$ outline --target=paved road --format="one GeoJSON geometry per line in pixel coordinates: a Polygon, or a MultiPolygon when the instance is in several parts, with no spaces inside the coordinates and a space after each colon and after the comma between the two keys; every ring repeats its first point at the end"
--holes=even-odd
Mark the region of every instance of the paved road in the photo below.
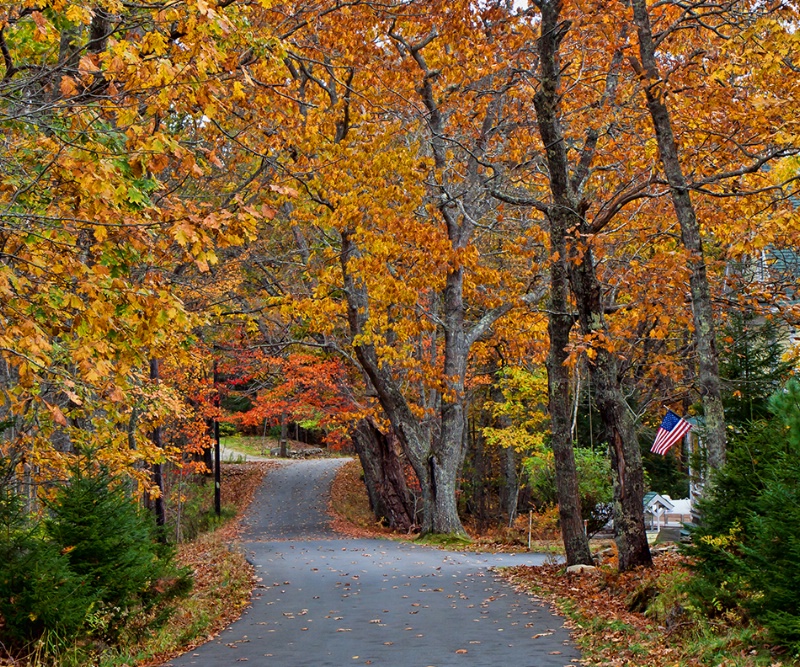
{"type": "Polygon", "coordinates": [[[324,510],[333,473],[341,460],[309,460],[289,463],[269,472],[248,514],[245,546],[261,577],[250,608],[216,639],[168,663],[174,667],[219,667],[246,662],[260,666],[305,667],[368,665],[392,667],[494,667],[501,664],[519,667],[562,667],[576,663],[580,657],[560,619],[535,598],[518,593],[486,568],[491,566],[542,562],[546,556],[465,554],[388,541],[340,539],[330,529],[324,510]]]}

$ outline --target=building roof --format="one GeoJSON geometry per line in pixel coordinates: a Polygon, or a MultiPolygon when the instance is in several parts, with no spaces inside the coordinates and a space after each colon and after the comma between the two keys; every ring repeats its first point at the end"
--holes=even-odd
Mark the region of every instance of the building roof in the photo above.
{"type": "Polygon", "coordinates": [[[643,501],[644,507],[646,511],[651,511],[659,505],[664,509],[669,510],[674,509],[674,505],[669,499],[654,492],[649,492],[644,496],[643,501]]]}

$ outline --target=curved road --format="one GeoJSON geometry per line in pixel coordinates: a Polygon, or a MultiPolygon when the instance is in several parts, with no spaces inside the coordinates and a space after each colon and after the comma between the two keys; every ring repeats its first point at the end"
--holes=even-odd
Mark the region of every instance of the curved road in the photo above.
{"type": "Polygon", "coordinates": [[[330,528],[325,510],[332,477],[341,460],[299,460],[269,471],[247,516],[244,545],[261,579],[253,595],[252,606],[214,640],[166,664],[172,667],[220,667],[245,662],[261,666],[304,667],[367,665],[394,667],[494,667],[502,664],[517,667],[562,667],[576,664],[580,657],[560,619],[536,598],[518,593],[486,568],[523,563],[542,563],[544,555],[494,555],[450,552],[392,541],[340,539],[330,528]]]}

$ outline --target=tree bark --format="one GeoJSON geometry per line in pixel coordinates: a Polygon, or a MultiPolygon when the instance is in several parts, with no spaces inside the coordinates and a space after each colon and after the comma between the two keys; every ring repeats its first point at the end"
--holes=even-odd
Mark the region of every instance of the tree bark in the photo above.
{"type": "Polygon", "coordinates": [[[565,228],[551,221],[551,251],[554,255],[551,265],[551,293],[548,317],[549,351],[546,364],[548,373],[548,398],[551,427],[551,444],[554,454],[556,485],[561,531],[568,565],[593,563],[587,537],[583,525],[570,426],[569,373],[566,365],[570,331],[573,325],[573,317],[569,308],[566,257],[565,228]]]}
{"type": "Polygon", "coordinates": [[[390,527],[397,530],[410,531],[415,524],[413,496],[407,486],[402,462],[395,448],[396,439],[391,433],[385,434],[380,430],[372,419],[362,419],[352,433],[352,440],[362,465],[371,508],[377,519],[384,519],[390,527]]]}
{"type": "MultiPolygon", "coordinates": [[[[551,207],[548,212],[551,260],[550,273],[550,300],[548,312],[549,351],[546,364],[548,373],[548,397],[560,523],[568,565],[593,563],[582,520],[574,454],[570,429],[569,374],[566,366],[570,332],[574,321],[569,302],[569,289],[566,246],[567,218],[561,214],[556,200],[556,206],[551,207]]],[[[559,23],[560,1],[543,1],[539,5],[542,15],[541,36],[537,44],[540,58],[541,86],[534,99],[539,131],[546,151],[549,168],[550,189],[553,195],[563,197],[569,188],[564,151],[558,126],[558,102],[559,68],[557,62],[558,49],[564,34],[559,23]]]]}
{"type": "MultiPolygon", "coordinates": [[[[595,399],[608,438],[614,481],[614,522],[620,572],[639,566],[653,566],[647,539],[643,508],[644,476],[640,449],[633,419],[620,387],[617,358],[614,351],[601,345],[594,349],[595,358],[589,360],[591,382],[595,389],[595,399]]],[[[591,247],[587,247],[580,259],[572,263],[572,283],[578,307],[581,329],[584,334],[606,333],[601,286],[598,280],[591,247]]]]}
{"type": "MultiPolygon", "coordinates": [[[[573,319],[569,311],[567,282],[575,297],[582,334],[606,333],[601,285],[598,280],[591,245],[582,243],[583,237],[588,231],[580,200],[570,179],[569,161],[560,122],[560,78],[559,47],[570,25],[560,20],[561,0],[543,0],[538,3],[542,14],[541,36],[538,43],[540,62],[540,87],[534,97],[539,131],[546,150],[550,190],[553,202],[548,211],[550,226],[551,251],[554,255],[551,272],[550,354],[548,368],[557,485],[561,507],[561,493],[574,493],[574,497],[564,498],[569,504],[570,538],[578,546],[575,521],[579,522],[582,536],[583,530],[576,480],[574,492],[569,488],[575,475],[569,419],[568,378],[565,352],[573,319]],[[570,244],[569,230],[577,230],[576,239],[570,244]]],[[[643,518],[643,472],[638,441],[619,383],[616,360],[613,351],[601,345],[590,365],[593,380],[598,389],[598,404],[611,445],[615,480],[615,518],[620,571],[639,565],[652,565],[643,518]]],[[[593,153],[582,156],[588,169],[593,153]]],[[[565,547],[569,537],[564,533],[565,547]]],[[[565,520],[562,516],[562,532],[565,520]]]]}
{"type": "MultiPolygon", "coordinates": [[[[421,531],[425,533],[434,531],[434,492],[431,479],[432,472],[429,460],[432,455],[430,442],[387,366],[380,363],[374,344],[370,342],[362,342],[354,346],[357,359],[375,390],[378,400],[402,446],[418,478],[421,487],[422,513],[421,531]]],[[[358,251],[349,234],[345,231],[342,235],[342,243],[340,259],[346,296],[349,328],[352,338],[363,336],[369,317],[369,301],[365,285],[351,274],[349,263],[358,256],[358,251]]]]}
{"type": "Polygon", "coordinates": [[[682,242],[690,254],[690,283],[695,341],[698,358],[698,381],[704,409],[707,462],[710,468],[717,469],[724,465],[726,456],[726,431],[719,373],[714,320],[711,293],[707,276],[701,230],[680,161],[679,150],[674,135],[669,110],[666,105],[664,83],[659,73],[651,24],[645,0],[632,0],[634,21],[638,33],[641,64],[634,62],[634,66],[643,77],[647,105],[655,132],[661,160],[669,186],[672,202],[681,230],[682,242]]]}

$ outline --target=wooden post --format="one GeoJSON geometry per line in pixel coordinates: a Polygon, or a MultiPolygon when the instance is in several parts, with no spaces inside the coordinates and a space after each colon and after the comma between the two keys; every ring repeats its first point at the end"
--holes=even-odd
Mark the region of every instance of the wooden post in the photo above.
{"type": "MultiPolygon", "coordinates": [[[[215,512],[218,517],[221,516],[221,459],[220,430],[218,417],[215,413],[214,424],[215,452],[214,457],[214,500],[215,512]]],[[[213,382],[216,390],[219,378],[216,359],[213,365],[213,382]]],[[[214,400],[218,411],[220,406],[220,399],[218,389],[214,400]]]]}
{"type": "MultiPolygon", "coordinates": [[[[155,517],[157,526],[161,527],[166,524],[166,518],[164,498],[163,468],[161,463],[154,463],[152,467],[152,475],[153,481],[159,491],[159,495],[155,500],[154,507],[155,517]]],[[[155,358],[151,358],[150,363],[150,378],[156,385],[160,380],[159,360],[155,358]]],[[[160,426],[156,426],[151,433],[151,440],[156,447],[162,449],[162,435],[160,426]]],[[[166,536],[161,532],[159,539],[165,540],[166,536]]]]}
{"type": "Polygon", "coordinates": [[[532,510],[529,510],[529,515],[528,538],[528,551],[532,550],[531,549],[532,539],[532,510]]]}
{"type": "Polygon", "coordinates": [[[280,449],[279,454],[282,459],[288,457],[288,418],[285,410],[281,413],[280,432],[280,441],[279,445],[280,449]]]}

